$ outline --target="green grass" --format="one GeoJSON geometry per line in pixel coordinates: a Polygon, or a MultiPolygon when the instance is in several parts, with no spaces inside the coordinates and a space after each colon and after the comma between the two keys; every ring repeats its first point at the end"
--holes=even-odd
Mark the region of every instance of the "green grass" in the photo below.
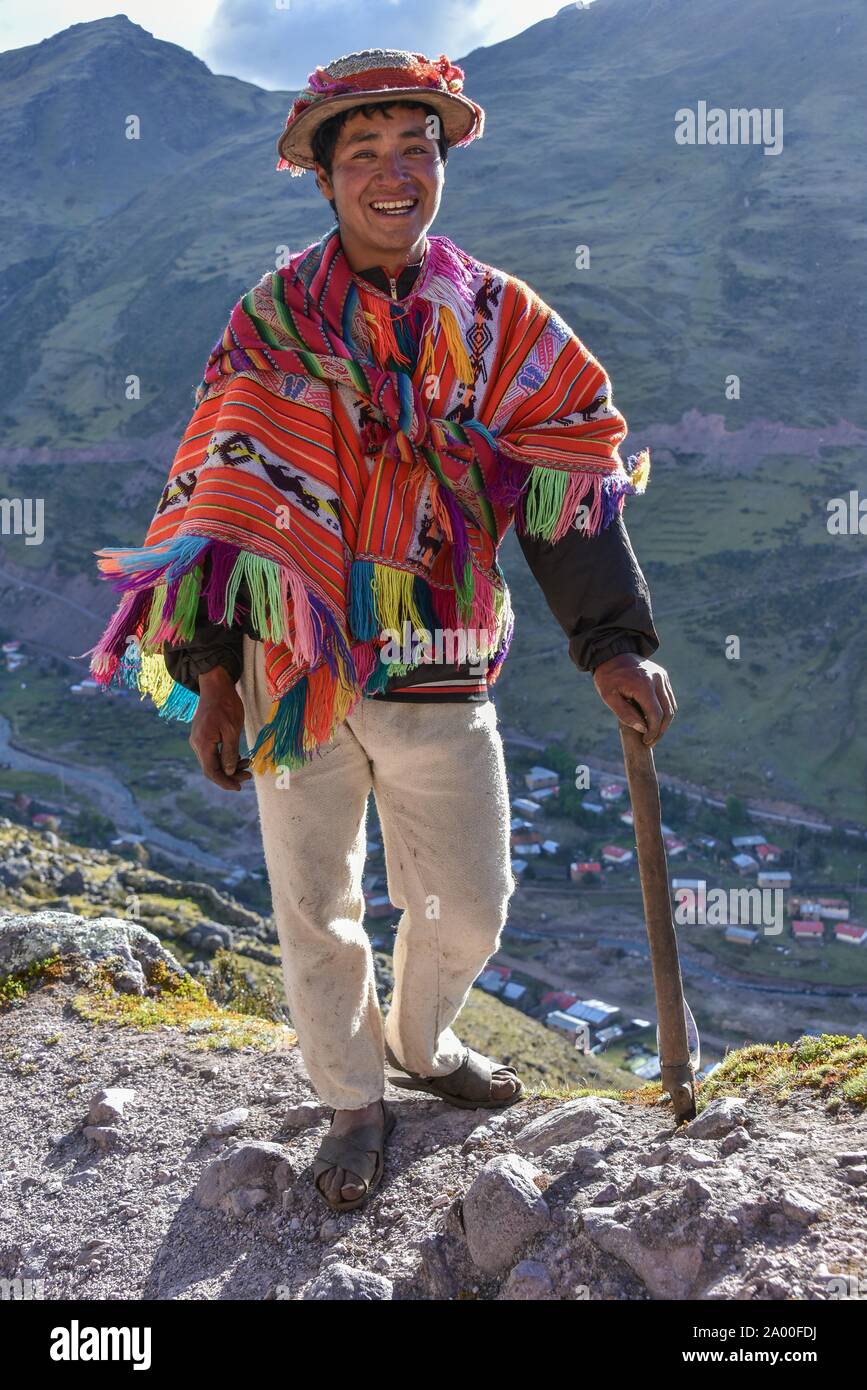
{"type": "Polygon", "coordinates": [[[701,1085],[699,1110],[720,1096],[738,1096],[761,1095],[780,1101],[788,1100],[796,1091],[807,1090],[817,1093],[835,1110],[845,1102],[862,1110],[867,1104],[867,1040],[860,1034],[854,1037],[824,1034],[816,1038],[805,1036],[790,1044],[757,1044],[729,1054],[718,1069],[701,1085]]]}

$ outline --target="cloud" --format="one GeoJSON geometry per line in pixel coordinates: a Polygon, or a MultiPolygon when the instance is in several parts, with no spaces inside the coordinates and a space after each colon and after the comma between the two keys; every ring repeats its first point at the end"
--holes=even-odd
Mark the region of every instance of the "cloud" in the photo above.
{"type": "Polygon", "coordinates": [[[436,57],[444,51],[454,62],[476,48],[499,42],[564,8],[561,0],[535,0],[530,18],[525,0],[377,0],[221,0],[210,24],[203,32],[196,51],[215,73],[228,73],[271,90],[305,87],[308,73],[342,55],[372,47],[402,48],[436,57]]]}

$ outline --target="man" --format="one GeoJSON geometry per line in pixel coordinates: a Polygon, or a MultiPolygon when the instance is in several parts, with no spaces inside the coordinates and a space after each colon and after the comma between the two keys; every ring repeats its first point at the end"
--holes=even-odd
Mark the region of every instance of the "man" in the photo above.
{"type": "Polygon", "coordinates": [[[291,1016],[312,1084],[335,1113],[313,1169],[318,1192],[337,1211],[360,1206],[382,1177],[384,1141],[395,1120],[384,1100],[383,1056],[404,1074],[394,1081],[467,1107],[510,1105],[524,1092],[516,1073],[464,1047],[451,1029],[478,974],[498,945],[512,891],[506,768],[490,691],[511,640],[511,614],[496,550],[511,519],[528,562],[569,641],[569,654],[617,716],[656,743],[676,711],[667,673],[647,658],[658,646],[647,591],[619,513],[626,492],[643,490],[637,469],[628,477],[615,447],[626,432],[600,365],[529,287],[427,233],[440,205],[447,148],[481,135],[484,112],[461,93],[463,73],[445,58],[371,49],[315,70],[278,143],[281,168],[313,168],[338,227],[241,300],[209,360],[198,403],[142,552],[106,552],[105,570],[127,574],[125,606],[93,667],[105,678],[123,640],[162,649],[165,673],[136,683],[180,711],[189,695],[197,699],[190,740],[205,775],[236,791],[258,770],[255,785],[291,1016]],[[373,789],[382,826],[390,897],[403,910],[394,947],[395,992],[384,1027],[378,1005],[361,888],[369,791],[373,789]],[[407,616],[427,631],[475,632],[477,647],[386,659],[385,634],[407,616]],[[253,752],[238,759],[241,727],[253,752]],[[205,458],[196,444],[213,429],[205,458]]]}

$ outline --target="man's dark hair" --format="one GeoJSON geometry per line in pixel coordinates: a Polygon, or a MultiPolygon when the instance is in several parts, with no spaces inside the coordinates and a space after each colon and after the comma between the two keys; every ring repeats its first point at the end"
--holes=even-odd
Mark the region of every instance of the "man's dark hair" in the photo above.
{"type": "MultiPolygon", "coordinates": [[[[325,168],[327,174],[331,177],[334,152],[340,132],[347,119],[360,111],[369,119],[377,111],[388,112],[396,106],[420,107],[428,115],[435,115],[439,122],[439,133],[437,141],[441,158],[445,165],[448,155],[448,144],[441,116],[434,107],[422,101],[417,102],[408,97],[392,101],[364,103],[344,109],[322,123],[314,133],[311,143],[313,158],[325,168]]],[[[328,200],[333,212],[338,215],[334,198],[328,200]]]]}

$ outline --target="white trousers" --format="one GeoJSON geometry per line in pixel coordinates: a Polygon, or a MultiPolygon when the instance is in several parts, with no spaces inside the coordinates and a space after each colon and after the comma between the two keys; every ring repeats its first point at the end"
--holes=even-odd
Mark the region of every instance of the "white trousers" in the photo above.
{"type": "MultiPolygon", "coordinates": [[[[362,698],[328,744],[302,769],[253,777],[290,1017],[308,1074],[321,1102],[335,1109],[360,1108],[377,1100],[384,1092],[384,1040],[408,1069],[425,1076],[448,1074],[460,1065],[464,1049],[452,1027],[476,978],[498,947],[515,881],[511,873],[509,804],[504,753],[494,703],[403,703],[362,698]],[[371,948],[364,926],[363,870],[365,861],[368,796],[373,791],[383,835],[389,897],[401,911],[394,947],[394,987],[389,1011],[383,1021],[377,998],[371,948]]],[[[272,705],[264,681],[264,645],[244,636],[244,670],[236,688],[245,708],[246,736],[251,747],[272,705]]]]}

